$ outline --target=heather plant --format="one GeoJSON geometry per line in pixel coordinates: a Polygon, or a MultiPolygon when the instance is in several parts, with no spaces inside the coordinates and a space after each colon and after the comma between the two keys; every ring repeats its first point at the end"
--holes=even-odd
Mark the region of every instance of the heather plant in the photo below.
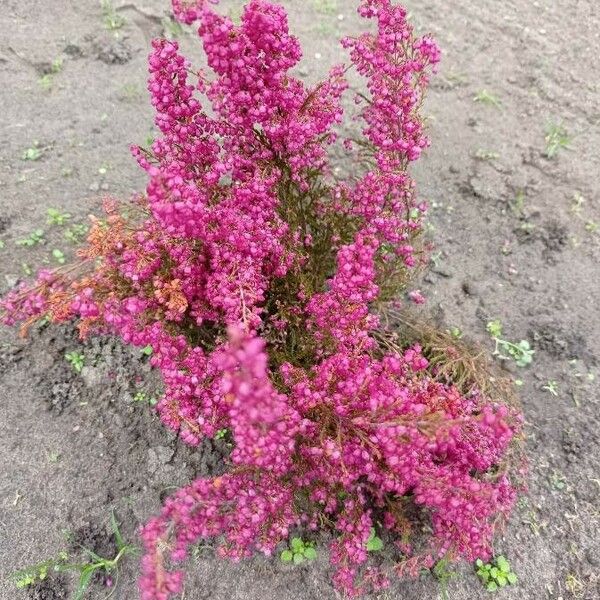
{"type": "MultiPolygon", "coordinates": [[[[197,24],[211,74],[194,69],[174,41],[155,39],[149,61],[149,88],[160,134],[148,148],[134,147],[132,152],[148,176],[147,190],[125,205],[107,197],[104,218],[94,218],[78,262],[72,267],[41,271],[33,284],[23,284],[3,299],[4,323],[28,326],[47,315],[54,323],[77,319],[81,336],[110,334],[144,350],[164,381],[164,394],[155,407],[163,422],[191,446],[226,433],[230,450],[224,475],[197,479],[171,496],[141,531],[145,550],[140,587],[143,600],[164,600],[181,591],[183,574],[177,567],[203,538],[216,538],[218,555],[237,561],[259,552],[274,556],[293,534],[327,528],[333,535],[329,550],[334,586],[349,597],[389,586],[391,576],[414,576],[441,560],[490,558],[494,532],[507,517],[515,501],[513,446],[520,435],[522,416],[489,381],[469,369],[478,362],[459,351],[455,338],[446,346],[395,333],[395,307],[416,272],[429,261],[420,238],[426,209],[407,170],[428,145],[420,112],[430,73],[441,58],[439,49],[429,36],[415,37],[405,10],[388,0],[361,0],[359,15],[375,21],[374,31],[341,41],[350,56],[348,65],[335,65],[321,83],[309,87],[290,73],[302,57],[298,40],[289,33],[285,9],[266,0],[250,0],[237,25],[208,3],[173,0],[174,15],[182,24],[197,24]],[[366,80],[366,92],[355,95],[356,114],[343,114],[348,70],[354,69],[366,80]],[[367,559],[384,545],[374,526],[385,529],[393,559],[382,566],[367,559]],[[333,148],[351,168],[347,178],[339,177],[329,161],[333,148]],[[352,139],[340,135],[342,122],[354,118],[363,125],[352,139]]],[[[413,302],[425,299],[412,289],[413,302]]]]}

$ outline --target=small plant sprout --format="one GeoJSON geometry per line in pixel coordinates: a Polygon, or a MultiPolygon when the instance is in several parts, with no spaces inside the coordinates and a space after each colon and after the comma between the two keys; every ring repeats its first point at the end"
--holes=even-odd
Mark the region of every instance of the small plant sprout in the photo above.
{"type": "Polygon", "coordinates": [[[125,18],[118,13],[110,0],[101,0],[101,6],[103,21],[106,28],[111,31],[115,31],[121,28],[125,25],[125,18]]]}
{"type": "Polygon", "coordinates": [[[293,537],[290,542],[289,548],[281,552],[280,557],[282,561],[287,563],[292,562],[295,564],[299,564],[307,560],[314,560],[317,555],[314,545],[314,542],[305,541],[298,537],[293,537]]]}
{"type": "Polygon", "coordinates": [[[216,433],[214,437],[215,440],[221,440],[225,438],[229,431],[227,428],[222,428],[224,429],[219,429],[216,433]]]}
{"type": "Polygon", "coordinates": [[[366,548],[368,552],[376,552],[382,550],[384,546],[382,539],[377,535],[375,528],[371,528],[370,534],[366,544],[366,548]]]}
{"type": "Polygon", "coordinates": [[[4,241],[0,239],[0,249],[3,249],[5,247],[5,243],[4,241]]]}
{"type": "Polygon", "coordinates": [[[439,583],[440,584],[442,600],[449,600],[448,587],[448,583],[457,576],[457,573],[450,568],[452,564],[451,561],[446,558],[442,558],[433,566],[432,573],[439,583]]]}
{"type": "Polygon", "coordinates": [[[81,353],[76,351],[72,351],[65,354],[65,358],[67,361],[77,373],[81,372],[84,366],[85,362],[85,356],[81,353]]]}
{"type": "Polygon", "coordinates": [[[582,194],[578,192],[575,192],[573,198],[571,206],[571,212],[576,215],[580,215],[584,204],[586,200],[582,194]]]}
{"type": "Polygon", "coordinates": [[[60,56],[59,58],[57,58],[51,63],[49,72],[45,73],[39,80],[41,87],[47,90],[51,88],[53,83],[53,77],[57,74],[62,70],[63,66],[63,60],[60,56]]]}
{"type": "Polygon", "coordinates": [[[481,148],[476,150],[474,157],[479,160],[486,161],[490,161],[498,159],[500,156],[499,152],[487,150],[481,148]]]}
{"type": "Polygon", "coordinates": [[[114,585],[112,577],[118,574],[118,569],[122,560],[127,555],[137,553],[137,548],[124,542],[119,527],[113,512],[111,519],[111,527],[113,531],[113,535],[117,548],[117,554],[112,558],[104,558],[85,547],[81,548],[89,558],[86,562],[73,562],[66,551],[61,551],[56,558],[28,567],[14,573],[13,578],[18,589],[26,588],[38,582],[44,581],[51,573],[69,572],[79,575],[77,584],[72,600],[82,600],[94,575],[99,574],[103,576],[105,584],[109,586],[114,585]]]}
{"type": "Polygon", "coordinates": [[[599,227],[598,223],[592,220],[588,220],[585,224],[585,229],[590,233],[595,233],[598,231],[598,227],[599,227]]]}
{"type": "Polygon", "coordinates": [[[147,345],[141,349],[141,353],[146,356],[151,356],[153,352],[153,349],[151,345],[147,345]]]}
{"type": "Polygon", "coordinates": [[[452,326],[448,331],[448,332],[452,337],[456,339],[460,339],[463,337],[463,333],[461,329],[455,326],[452,326]]]}
{"type": "Polygon", "coordinates": [[[338,5],[337,0],[311,0],[311,4],[314,10],[319,13],[325,15],[334,15],[338,10],[338,5]]]}
{"type": "Polygon", "coordinates": [[[544,155],[549,159],[554,158],[561,149],[570,149],[571,139],[566,129],[562,123],[552,123],[547,126],[545,139],[546,145],[544,155]]]}
{"type": "Polygon", "coordinates": [[[74,244],[80,243],[85,237],[88,231],[88,227],[83,224],[74,224],[64,231],[64,238],[68,241],[74,244]]]}
{"type": "Polygon", "coordinates": [[[34,141],[32,145],[24,150],[22,155],[22,159],[26,161],[36,161],[40,159],[43,154],[43,150],[40,146],[38,141],[34,141]]]}
{"type": "Polygon", "coordinates": [[[44,235],[44,231],[41,229],[37,229],[32,232],[25,238],[16,241],[16,245],[27,247],[32,247],[38,244],[45,242],[44,235]]]}
{"type": "Polygon", "coordinates": [[[519,190],[516,195],[514,199],[510,204],[511,209],[515,215],[519,217],[523,215],[524,211],[526,196],[525,192],[523,190],[519,190]]]}
{"type": "Polygon", "coordinates": [[[501,101],[494,95],[487,90],[484,89],[477,92],[477,94],[473,97],[474,102],[480,103],[500,109],[501,109],[502,105],[501,101]]]}
{"type": "Polygon", "coordinates": [[[556,381],[554,380],[550,380],[540,389],[547,391],[554,396],[558,396],[558,385],[556,381]]]}
{"type": "Polygon", "coordinates": [[[49,208],[47,211],[47,221],[48,225],[52,225],[61,226],[65,225],[68,220],[71,219],[71,214],[66,212],[61,212],[60,210],[53,208],[49,208]]]}
{"type": "Polygon", "coordinates": [[[554,470],[550,478],[550,482],[553,488],[559,491],[563,490],[566,486],[566,478],[559,471],[554,470]]]}
{"type": "Polygon", "coordinates": [[[477,574],[488,591],[493,592],[507,585],[512,585],[516,584],[518,580],[517,576],[511,569],[509,561],[503,556],[499,556],[488,563],[484,563],[480,558],[476,562],[477,574]]]}
{"type": "Polygon", "coordinates": [[[494,355],[499,357],[502,360],[514,359],[517,366],[522,367],[528,366],[532,362],[534,351],[527,340],[522,340],[517,343],[513,343],[506,340],[502,339],[502,323],[498,320],[489,321],[486,327],[496,345],[494,351],[494,355]]]}
{"type": "Polygon", "coordinates": [[[142,390],[138,390],[134,395],[133,399],[135,403],[136,402],[144,404],[146,403],[152,406],[156,405],[158,401],[156,397],[152,396],[146,392],[142,390]]]}
{"type": "Polygon", "coordinates": [[[176,21],[171,17],[167,17],[162,20],[163,31],[165,36],[169,39],[178,39],[184,34],[184,30],[181,24],[177,21],[176,21]]]}
{"type": "Polygon", "coordinates": [[[66,260],[66,258],[63,251],[59,249],[53,249],[52,252],[52,257],[57,263],[61,265],[65,264],[66,260]]]}

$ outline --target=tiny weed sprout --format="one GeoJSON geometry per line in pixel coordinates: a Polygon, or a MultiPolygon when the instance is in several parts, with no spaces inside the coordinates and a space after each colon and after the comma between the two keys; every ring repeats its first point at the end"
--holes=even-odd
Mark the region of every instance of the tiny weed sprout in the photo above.
{"type": "Polygon", "coordinates": [[[77,600],[83,599],[94,576],[98,574],[102,576],[107,587],[114,587],[113,576],[118,576],[118,570],[123,559],[128,555],[134,554],[138,551],[136,547],[125,543],[113,512],[111,516],[111,528],[118,553],[112,558],[105,558],[82,546],[82,551],[87,555],[88,560],[84,562],[73,562],[66,551],[61,551],[56,558],[23,569],[13,574],[13,578],[17,588],[26,588],[44,580],[54,573],[68,572],[79,576],[72,599],[77,600]]]}
{"type": "Polygon", "coordinates": [[[81,353],[74,351],[65,353],[65,358],[66,360],[78,374],[81,372],[84,366],[85,362],[85,356],[81,353]]]}
{"type": "Polygon", "coordinates": [[[383,542],[381,538],[377,536],[375,528],[372,527],[368,538],[366,544],[366,548],[368,552],[376,552],[382,550],[384,546],[383,542]]]}
{"type": "Polygon", "coordinates": [[[448,583],[457,576],[457,573],[451,569],[452,563],[448,558],[444,557],[435,564],[431,571],[434,577],[438,580],[441,590],[441,594],[442,600],[449,600],[448,583]]]}
{"type": "MultiPolygon", "coordinates": [[[[454,334],[417,322],[408,305],[425,301],[413,277],[430,263],[425,202],[420,198],[409,170],[429,146],[421,111],[431,76],[440,60],[440,50],[430,35],[416,36],[405,9],[390,0],[356,0],[360,19],[373,21],[362,34],[342,39],[346,63],[334,65],[321,82],[309,84],[293,75],[302,55],[299,40],[290,33],[285,8],[266,0],[250,0],[235,21],[206,0],[173,0],[175,19],[196,29],[206,53],[207,70],[197,71],[172,39],[152,41],[148,84],[157,131],[148,147],[133,146],[132,153],[147,176],[147,189],[127,202],[105,197],[103,218],[94,218],[73,267],[41,270],[34,281],[21,283],[0,302],[4,324],[21,326],[22,333],[47,315],[53,324],[76,321],[81,337],[112,335],[135,347],[161,377],[163,393],[154,407],[163,424],[200,453],[203,438],[225,438],[229,450],[221,475],[198,478],[173,493],[140,533],[144,548],[140,586],[141,600],[167,600],[183,590],[182,562],[201,544],[215,539],[217,555],[237,561],[261,553],[272,557],[284,543],[283,561],[311,560],[317,553],[312,543],[289,537],[291,531],[327,531],[334,588],[351,598],[389,587],[392,577],[416,577],[442,560],[490,559],[496,532],[508,518],[522,484],[522,414],[511,393],[515,387],[454,334]],[[383,546],[382,537],[389,541],[384,564],[376,556],[383,546]],[[351,91],[350,82],[360,77],[363,91],[351,91]]],[[[497,349],[521,364],[531,360],[532,349],[502,340],[500,323],[494,331],[497,349]]],[[[102,8],[112,30],[122,23],[108,2],[102,8]]],[[[83,354],[68,353],[75,369],[83,368],[83,354]]],[[[318,10],[335,10],[336,3],[321,1],[318,10]]],[[[148,394],[136,392],[135,401],[147,402],[148,394]]]]}
{"type": "Polygon", "coordinates": [[[554,158],[561,149],[570,149],[571,139],[566,129],[563,124],[552,123],[547,126],[545,139],[546,145],[544,155],[549,159],[554,158]]]}
{"type": "Polygon", "coordinates": [[[52,258],[59,264],[65,264],[66,260],[64,253],[59,249],[53,249],[52,252],[52,258]]]}
{"type": "Polygon", "coordinates": [[[476,102],[491,106],[499,109],[503,106],[501,102],[496,96],[484,89],[476,93],[473,99],[475,103],[476,102]]]}
{"type": "Polygon", "coordinates": [[[43,153],[43,149],[39,147],[39,142],[35,141],[32,146],[24,150],[22,155],[22,159],[26,161],[37,161],[42,157],[43,153]]]}
{"type": "Polygon", "coordinates": [[[25,238],[16,241],[16,244],[20,246],[31,247],[41,243],[45,243],[44,232],[42,229],[36,229],[25,238]]]}
{"type": "Polygon", "coordinates": [[[106,28],[111,31],[115,31],[121,28],[125,25],[125,18],[118,13],[111,0],[101,0],[100,4],[103,18],[103,22],[106,28]]]}
{"type": "Polygon", "coordinates": [[[532,364],[534,351],[527,340],[522,340],[516,343],[513,343],[506,340],[502,339],[502,324],[498,319],[487,323],[486,327],[496,345],[494,351],[494,355],[498,356],[501,360],[508,360],[512,358],[518,367],[525,367],[532,364]]]}
{"type": "Polygon", "coordinates": [[[317,555],[313,542],[307,542],[298,537],[293,537],[290,542],[289,548],[281,552],[280,556],[281,562],[292,562],[295,564],[299,564],[307,560],[314,560],[317,555]]]}
{"type": "Polygon", "coordinates": [[[477,559],[476,563],[476,572],[483,584],[489,592],[494,592],[503,587],[516,584],[518,580],[517,576],[511,569],[510,564],[504,556],[499,556],[486,564],[482,559],[477,559]]]}
{"type": "Polygon", "coordinates": [[[64,212],[54,208],[49,208],[47,211],[47,224],[50,225],[61,226],[65,225],[67,221],[71,219],[71,214],[64,212]]]}
{"type": "Polygon", "coordinates": [[[64,238],[68,241],[74,244],[79,244],[85,237],[88,231],[88,227],[83,224],[74,224],[67,228],[64,232],[64,238]]]}
{"type": "Polygon", "coordinates": [[[542,388],[544,390],[555,396],[558,396],[558,386],[557,382],[553,380],[549,380],[542,388]]]}

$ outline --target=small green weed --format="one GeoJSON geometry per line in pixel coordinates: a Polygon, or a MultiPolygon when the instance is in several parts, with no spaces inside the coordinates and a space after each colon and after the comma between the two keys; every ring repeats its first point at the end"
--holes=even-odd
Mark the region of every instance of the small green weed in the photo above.
{"type": "Polygon", "coordinates": [[[153,396],[142,390],[138,390],[134,395],[133,400],[136,402],[145,404],[146,403],[151,406],[155,406],[158,402],[157,398],[153,396]]]}
{"type": "Polygon", "coordinates": [[[311,4],[314,10],[319,13],[325,15],[334,15],[338,11],[338,7],[337,0],[311,0],[311,4]]]}
{"type": "Polygon", "coordinates": [[[147,345],[141,349],[141,353],[146,356],[151,356],[153,352],[153,349],[151,345],[147,345]]]}
{"type": "Polygon", "coordinates": [[[177,21],[170,17],[165,17],[162,21],[163,31],[166,37],[170,39],[175,39],[180,38],[184,34],[184,30],[181,24],[177,21]]]}
{"type": "Polygon", "coordinates": [[[370,534],[366,544],[367,552],[376,552],[382,550],[384,546],[382,539],[378,537],[375,528],[371,528],[370,534]]]}
{"type": "Polygon", "coordinates": [[[442,600],[449,600],[448,589],[448,584],[453,578],[457,577],[457,573],[450,569],[451,562],[447,558],[443,558],[436,563],[432,569],[432,573],[439,583],[440,584],[442,600]]]}
{"type": "Polygon", "coordinates": [[[111,31],[115,31],[123,27],[126,22],[125,18],[118,13],[110,0],[101,0],[101,6],[103,21],[106,28],[111,31]]]}
{"type": "Polygon", "coordinates": [[[66,212],[61,212],[60,210],[53,208],[49,208],[47,211],[47,221],[48,225],[52,225],[61,226],[65,225],[68,220],[71,219],[71,214],[66,212]]]}
{"type": "Polygon", "coordinates": [[[501,101],[494,95],[485,89],[484,89],[477,92],[473,99],[474,102],[480,103],[500,109],[501,109],[502,105],[501,101]]]}
{"type": "Polygon", "coordinates": [[[73,244],[77,244],[82,241],[85,237],[88,231],[88,227],[83,224],[74,224],[64,231],[64,238],[73,244]]]}
{"type": "Polygon", "coordinates": [[[502,324],[499,320],[489,321],[486,327],[495,343],[495,347],[494,354],[503,360],[514,359],[517,366],[524,367],[532,363],[534,351],[527,340],[522,340],[517,343],[513,343],[506,340],[502,339],[502,324]]]}
{"type": "Polygon", "coordinates": [[[280,558],[282,561],[287,563],[292,562],[295,564],[299,564],[307,560],[314,560],[317,555],[314,542],[305,541],[298,537],[296,537],[291,539],[289,548],[281,552],[280,558]]]}
{"type": "Polygon", "coordinates": [[[499,556],[488,563],[484,563],[480,558],[476,562],[477,574],[488,591],[493,592],[507,585],[512,585],[516,584],[518,580],[517,576],[511,569],[510,564],[504,556],[499,556]]]}
{"type": "Polygon", "coordinates": [[[540,389],[547,391],[554,396],[558,397],[558,385],[556,381],[554,380],[549,380],[546,385],[542,386],[542,388],[540,389]]]}
{"type": "Polygon", "coordinates": [[[566,149],[570,149],[571,139],[566,129],[562,123],[554,123],[547,126],[545,139],[546,145],[544,155],[549,159],[551,159],[557,155],[560,150],[566,149]]]}
{"type": "Polygon", "coordinates": [[[22,156],[22,160],[29,161],[36,161],[40,159],[43,154],[43,150],[40,146],[38,141],[34,141],[32,145],[24,150],[22,156]]]}
{"type": "Polygon", "coordinates": [[[45,243],[44,232],[42,229],[36,229],[25,238],[16,241],[16,244],[20,246],[31,247],[41,243],[45,243]]]}
{"type": "Polygon", "coordinates": [[[501,156],[498,152],[481,149],[477,149],[474,155],[476,159],[484,161],[490,161],[498,159],[501,156]]]}
{"type": "Polygon", "coordinates": [[[219,429],[216,433],[214,437],[215,440],[219,440],[224,439],[227,435],[229,431],[227,428],[222,428],[224,429],[219,429]]]}
{"type": "Polygon", "coordinates": [[[85,358],[84,354],[74,351],[65,353],[65,358],[67,361],[77,373],[81,372],[85,364],[85,358]]]}
{"type": "Polygon", "coordinates": [[[111,516],[111,526],[117,549],[117,553],[114,558],[108,559],[100,556],[86,548],[82,547],[83,551],[89,556],[89,560],[85,562],[71,562],[66,551],[61,551],[56,558],[25,568],[13,574],[13,578],[18,589],[25,588],[44,580],[52,573],[69,572],[80,575],[77,584],[72,600],[81,600],[84,596],[94,575],[98,573],[104,575],[106,581],[110,580],[113,574],[118,574],[118,569],[123,558],[127,555],[137,553],[137,548],[124,542],[119,527],[113,512],[111,516]]]}
{"type": "Polygon", "coordinates": [[[61,265],[65,264],[66,260],[66,258],[64,252],[59,249],[53,249],[52,252],[52,257],[57,263],[61,265]]]}

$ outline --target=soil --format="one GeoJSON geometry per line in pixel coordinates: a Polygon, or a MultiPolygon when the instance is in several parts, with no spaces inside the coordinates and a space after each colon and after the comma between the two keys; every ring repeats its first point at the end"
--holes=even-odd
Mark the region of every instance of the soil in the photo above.
{"type": "MultiPolygon", "coordinates": [[[[532,366],[522,369],[505,362],[509,374],[518,381],[527,421],[530,488],[494,549],[508,557],[520,581],[499,593],[506,599],[600,598],[598,358],[600,354],[600,230],[595,231],[600,220],[600,4],[595,0],[406,0],[417,29],[434,33],[444,50],[444,59],[426,105],[433,145],[415,171],[423,197],[431,203],[431,236],[436,245],[432,269],[419,284],[436,316],[493,352],[485,323],[495,318],[502,320],[506,340],[528,339],[535,350],[532,366]],[[544,156],[546,130],[552,124],[565,126],[571,141],[551,159],[544,156]]],[[[148,402],[159,390],[146,356],[108,339],[80,343],[70,327],[37,327],[25,341],[4,328],[0,333],[0,597],[4,600],[70,598],[75,583],[68,575],[52,576],[36,587],[18,592],[8,577],[14,570],[83,546],[100,553],[111,553],[110,512],[115,511],[125,538],[136,543],[136,528],[156,511],[167,494],[196,476],[220,472],[226,441],[206,442],[197,450],[186,448],[159,424],[148,402]],[[84,354],[84,367],[79,374],[63,358],[68,350],[84,354]]],[[[127,151],[129,143],[142,143],[151,132],[152,114],[145,94],[146,58],[151,37],[161,34],[168,0],[139,0],[114,2],[126,23],[115,31],[106,30],[97,0],[2,0],[0,15],[0,241],[0,294],[5,292],[31,268],[50,260],[53,248],[72,256],[74,246],[63,238],[65,227],[46,225],[48,207],[71,213],[69,226],[98,211],[102,193],[123,197],[143,188],[144,178],[127,151]],[[29,247],[15,244],[39,227],[45,230],[45,243],[29,247]]],[[[311,565],[292,567],[262,557],[236,565],[215,559],[208,544],[193,556],[184,596],[186,600],[334,599],[325,549],[311,565]]],[[[343,56],[335,37],[359,30],[353,0],[286,1],[292,28],[300,36],[306,56],[298,75],[313,82],[343,56]]],[[[95,579],[87,598],[136,599],[137,560],[129,558],[110,589],[95,579]]],[[[397,584],[378,598],[430,599],[442,595],[438,583],[429,576],[397,584]]],[[[488,597],[470,565],[463,565],[448,586],[449,597],[461,600],[488,597]]],[[[191,56],[201,56],[193,34],[186,28],[180,40],[191,56]]],[[[223,2],[224,8],[237,10],[241,2],[223,2]]]]}

